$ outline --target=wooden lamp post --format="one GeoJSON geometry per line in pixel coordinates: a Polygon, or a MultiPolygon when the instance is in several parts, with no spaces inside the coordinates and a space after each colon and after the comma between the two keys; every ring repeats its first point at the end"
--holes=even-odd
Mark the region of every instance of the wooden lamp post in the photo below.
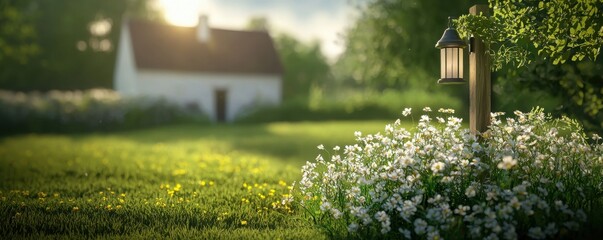
{"type": "MultiPolygon", "coordinates": [[[[491,102],[491,82],[490,59],[487,51],[487,47],[479,38],[472,36],[470,40],[469,69],[470,109],[470,128],[473,133],[476,134],[485,132],[490,124],[491,102]]],[[[442,37],[436,44],[436,48],[441,49],[441,77],[437,82],[441,84],[464,83],[463,76],[463,61],[462,50],[466,45],[452,26],[449,17],[449,27],[444,33],[442,37]]],[[[488,5],[475,5],[469,9],[470,14],[475,15],[483,14],[488,15],[488,5]]]]}

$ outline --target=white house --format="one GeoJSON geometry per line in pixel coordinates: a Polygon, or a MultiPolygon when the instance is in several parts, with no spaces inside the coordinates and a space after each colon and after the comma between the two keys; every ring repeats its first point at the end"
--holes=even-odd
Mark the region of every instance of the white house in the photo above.
{"type": "Polygon", "coordinates": [[[201,16],[197,27],[180,27],[140,20],[125,20],[122,26],[114,77],[114,88],[121,94],[125,96],[142,95],[161,96],[178,103],[197,106],[216,121],[231,121],[240,114],[260,105],[280,104],[282,97],[282,67],[271,38],[266,31],[237,31],[209,28],[207,17],[201,16]]]}

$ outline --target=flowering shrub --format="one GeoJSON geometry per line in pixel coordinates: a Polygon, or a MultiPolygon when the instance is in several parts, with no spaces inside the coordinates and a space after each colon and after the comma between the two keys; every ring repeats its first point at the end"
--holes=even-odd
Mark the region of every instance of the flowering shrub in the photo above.
{"type": "MultiPolygon", "coordinates": [[[[515,117],[503,119],[503,113],[493,113],[490,130],[477,137],[461,126],[461,119],[452,116],[453,111],[441,109],[438,114],[433,114],[429,108],[425,108],[426,115],[421,116],[416,129],[412,132],[400,127],[400,120],[385,127],[384,133],[363,136],[359,131],[355,133],[357,143],[343,147],[335,146],[332,151],[318,145],[330,158],[319,155],[314,162],[308,162],[302,169],[303,176],[296,188],[299,203],[313,220],[334,236],[359,237],[425,238],[430,239],[453,238],[505,239],[530,238],[539,239],[568,236],[570,232],[583,228],[591,216],[600,214],[603,203],[603,147],[598,136],[593,135],[593,144],[588,142],[579,124],[569,118],[553,119],[539,108],[529,113],[515,112],[515,117]]],[[[410,115],[411,109],[405,109],[402,115],[410,115]]]]}
{"type": "Polygon", "coordinates": [[[93,89],[85,91],[51,91],[47,93],[32,92],[32,93],[13,92],[0,90],[0,128],[4,133],[9,132],[93,130],[100,130],[121,129],[166,123],[185,118],[192,119],[203,115],[200,111],[196,110],[185,109],[164,99],[147,97],[123,98],[116,92],[108,89],[93,89]]]}

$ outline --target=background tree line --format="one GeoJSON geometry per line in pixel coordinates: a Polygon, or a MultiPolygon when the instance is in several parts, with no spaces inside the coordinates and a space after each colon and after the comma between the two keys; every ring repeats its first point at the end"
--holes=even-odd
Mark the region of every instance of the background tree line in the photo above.
{"type": "Polygon", "coordinates": [[[145,0],[83,0],[79,1],[61,0],[2,0],[0,4],[0,87],[5,89],[22,90],[81,89],[97,87],[111,88],[115,55],[122,18],[125,14],[148,18],[157,18],[158,14],[153,10],[145,0]]]}

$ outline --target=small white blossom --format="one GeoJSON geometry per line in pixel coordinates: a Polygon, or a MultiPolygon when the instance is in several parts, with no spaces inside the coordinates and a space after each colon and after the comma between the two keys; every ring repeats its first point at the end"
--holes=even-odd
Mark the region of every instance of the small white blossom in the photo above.
{"type": "Polygon", "coordinates": [[[442,162],[437,162],[433,164],[432,163],[431,170],[435,173],[437,173],[443,170],[444,170],[445,166],[446,165],[442,162]]]}
{"type": "Polygon", "coordinates": [[[325,202],[322,203],[320,207],[321,211],[325,212],[330,210],[332,207],[331,203],[325,201],[325,202]]]}
{"type": "Polygon", "coordinates": [[[401,232],[405,238],[406,239],[411,239],[411,231],[408,231],[410,230],[400,228],[399,230],[400,234],[401,232]]]}
{"type": "Polygon", "coordinates": [[[468,206],[459,205],[454,211],[454,213],[462,216],[465,216],[468,210],[470,210],[470,207],[468,206]]]}
{"type": "Polygon", "coordinates": [[[498,199],[497,197],[497,193],[493,191],[489,191],[491,192],[487,192],[486,200],[491,201],[497,200],[498,199]]]}
{"type": "Polygon", "coordinates": [[[448,109],[440,108],[438,111],[438,112],[443,113],[454,114],[455,110],[453,109],[448,109]]]}
{"type": "Polygon", "coordinates": [[[559,191],[564,191],[565,189],[565,188],[562,182],[558,182],[557,181],[556,186],[559,191]]]}
{"type": "Polygon", "coordinates": [[[409,116],[411,114],[411,110],[413,109],[409,108],[405,108],[402,113],[403,116],[409,116]]]}
{"type": "Polygon", "coordinates": [[[504,156],[502,159],[502,160],[497,166],[499,169],[508,170],[512,168],[517,164],[517,160],[513,159],[513,157],[511,156],[504,156]]]}
{"type": "Polygon", "coordinates": [[[330,211],[334,218],[337,219],[342,218],[340,217],[344,214],[342,212],[335,208],[332,208],[330,211]]]}
{"type": "Polygon", "coordinates": [[[476,190],[474,186],[472,185],[468,187],[465,191],[465,195],[470,198],[475,197],[476,195],[476,190]]]}
{"type": "Polygon", "coordinates": [[[544,239],[546,236],[540,227],[533,227],[528,230],[528,236],[534,239],[544,239]]]}
{"type": "Polygon", "coordinates": [[[325,149],[323,144],[321,144],[316,147],[320,150],[324,150],[325,149]]]}
{"type": "Polygon", "coordinates": [[[418,218],[414,221],[414,230],[416,234],[421,235],[425,234],[426,233],[426,229],[428,225],[427,226],[427,222],[422,219],[418,218]]]}
{"type": "Polygon", "coordinates": [[[360,131],[355,131],[354,134],[355,137],[360,138],[362,136],[362,132],[360,131]]]}
{"type": "Polygon", "coordinates": [[[446,122],[444,118],[438,117],[436,117],[436,119],[439,123],[443,123],[442,124],[446,122]]]}

